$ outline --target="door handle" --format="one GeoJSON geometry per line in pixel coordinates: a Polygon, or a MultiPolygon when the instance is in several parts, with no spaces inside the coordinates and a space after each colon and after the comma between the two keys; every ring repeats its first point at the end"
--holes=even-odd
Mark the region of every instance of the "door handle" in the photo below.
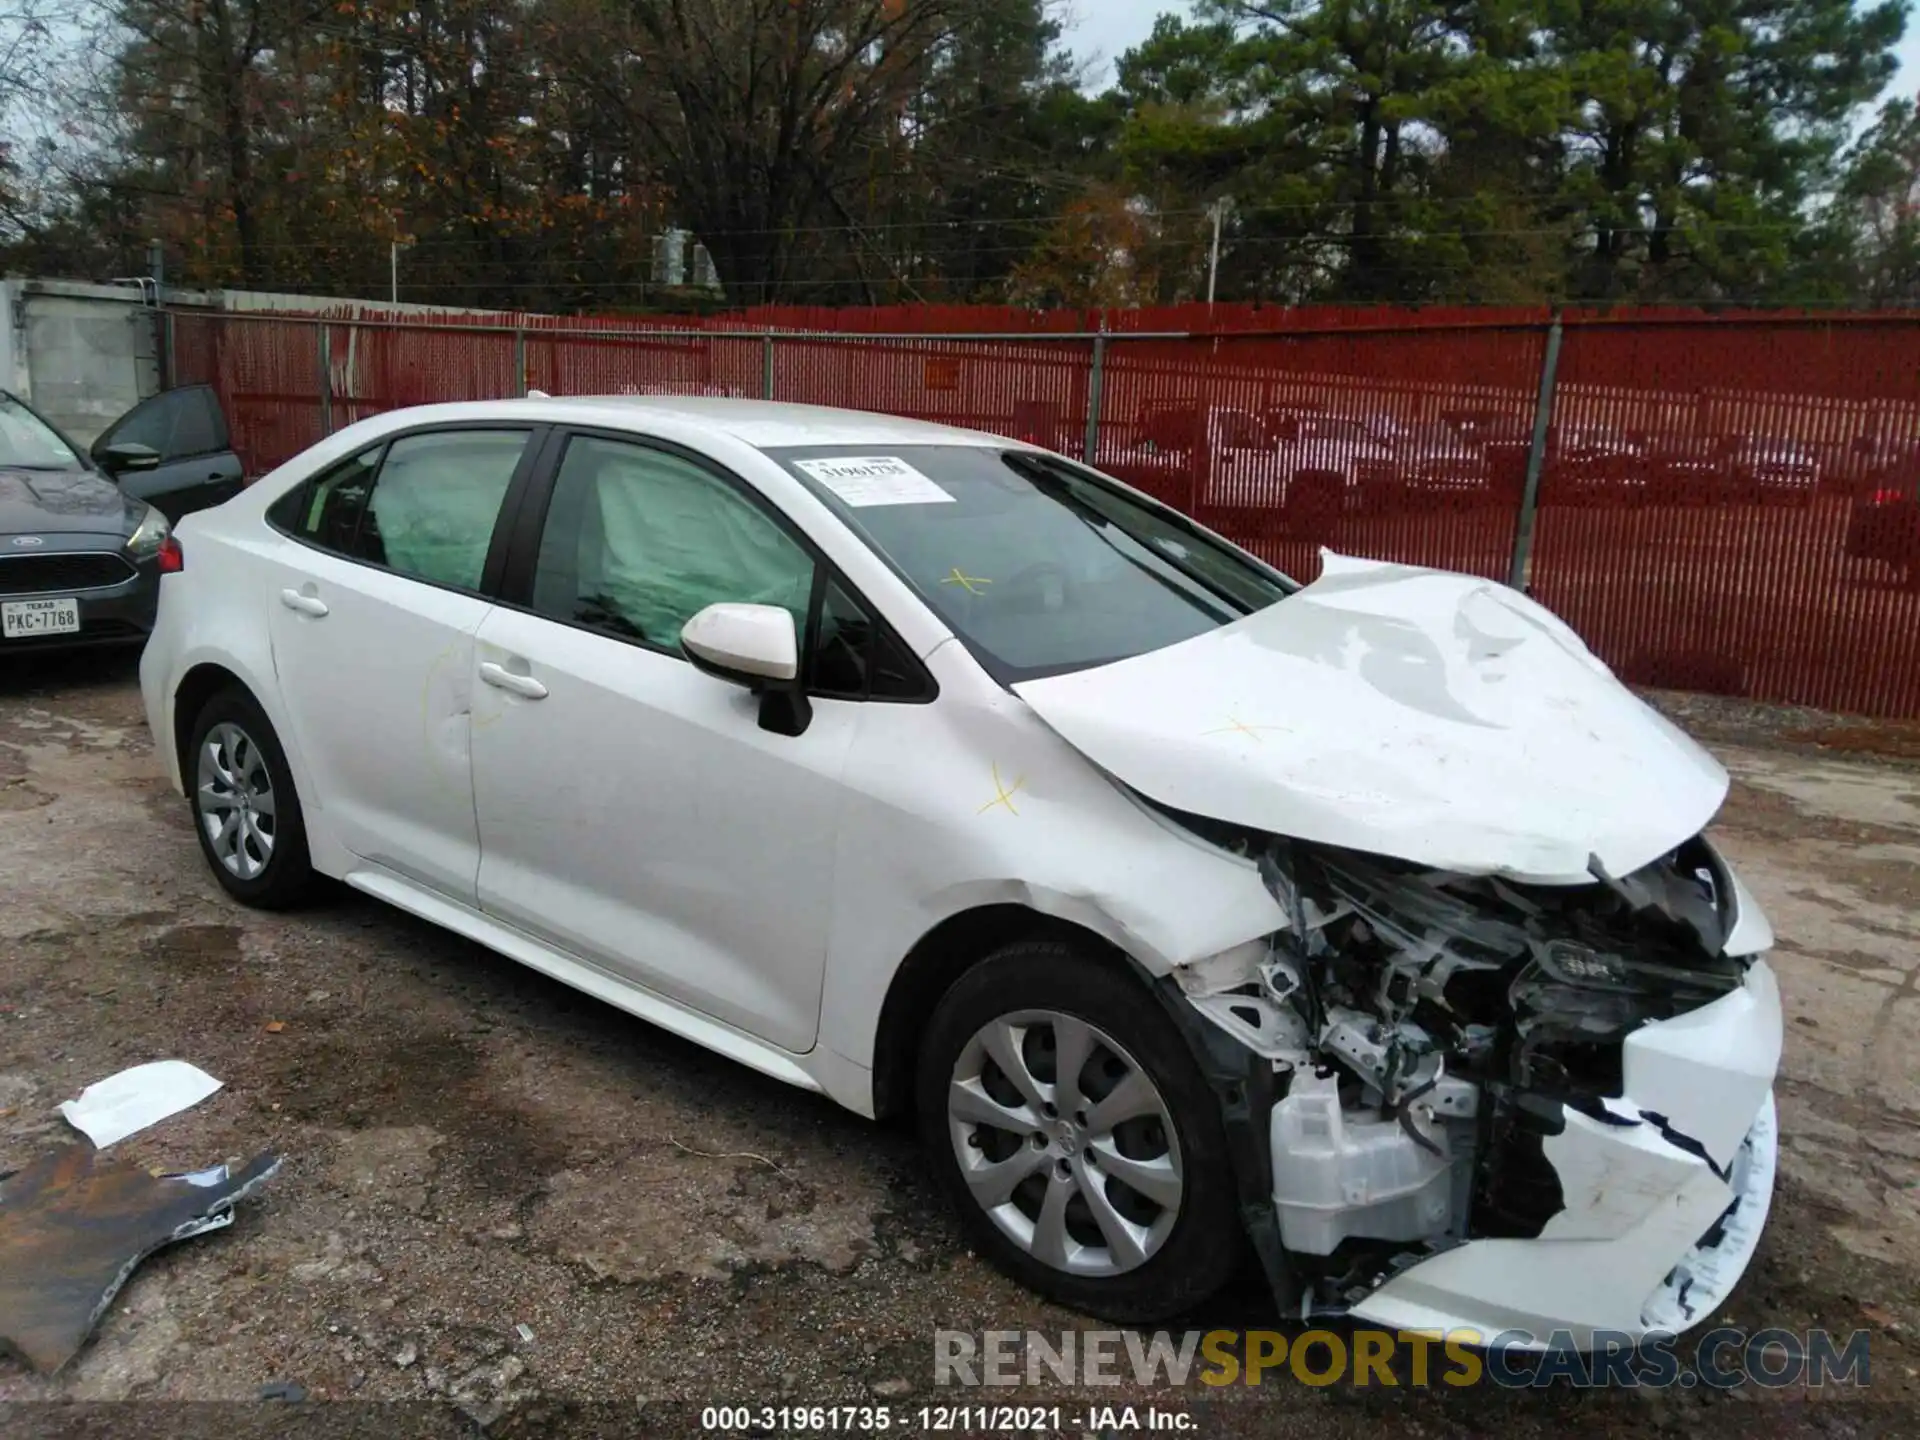
{"type": "Polygon", "coordinates": [[[313,617],[323,617],[329,614],[329,606],[316,595],[290,589],[283,589],[280,595],[281,603],[290,610],[313,617]]]}
{"type": "Polygon", "coordinates": [[[496,663],[488,661],[480,663],[479,672],[482,680],[490,685],[531,700],[545,699],[549,692],[546,686],[529,675],[517,674],[496,663]]]}

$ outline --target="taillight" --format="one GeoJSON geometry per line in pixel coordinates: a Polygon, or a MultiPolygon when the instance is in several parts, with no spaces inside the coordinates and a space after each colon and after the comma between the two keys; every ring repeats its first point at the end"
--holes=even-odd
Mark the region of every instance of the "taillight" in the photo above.
{"type": "Polygon", "coordinates": [[[181,573],[184,569],[184,553],[179,541],[170,534],[162,543],[157,553],[158,569],[161,574],[181,573]]]}
{"type": "Polygon", "coordinates": [[[1870,498],[1870,503],[1877,505],[1890,505],[1899,503],[1905,499],[1905,493],[1898,489],[1882,488],[1873,492],[1870,498]]]}

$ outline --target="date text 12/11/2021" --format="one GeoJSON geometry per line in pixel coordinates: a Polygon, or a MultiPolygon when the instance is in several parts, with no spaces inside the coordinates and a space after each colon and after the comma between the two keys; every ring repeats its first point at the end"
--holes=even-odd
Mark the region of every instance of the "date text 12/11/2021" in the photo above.
{"type": "Polygon", "coordinates": [[[719,1433],[831,1433],[872,1434],[885,1432],[978,1434],[983,1433],[1033,1434],[1145,1432],[1177,1433],[1194,1430],[1194,1417],[1178,1410],[1118,1405],[1080,1407],[973,1404],[908,1407],[857,1405],[708,1406],[701,1413],[702,1430],[719,1433]]]}

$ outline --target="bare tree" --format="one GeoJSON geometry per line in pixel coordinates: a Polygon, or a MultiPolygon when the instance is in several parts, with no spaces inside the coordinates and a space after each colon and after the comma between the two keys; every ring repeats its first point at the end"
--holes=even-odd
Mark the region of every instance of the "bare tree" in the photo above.
{"type": "Polygon", "coordinates": [[[789,281],[798,241],[810,226],[835,231],[856,256],[865,254],[849,191],[872,173],[864,161],[898,135],[925,56],[949,33],[960,0],[626,0],[623,8],[606,12],[610,34],[589,32],[568,59],[567,75],[626,116],[640,160],[672,194],[681,219],[705,240],[732,295],[747,302],[770,297],[789,281]]]}

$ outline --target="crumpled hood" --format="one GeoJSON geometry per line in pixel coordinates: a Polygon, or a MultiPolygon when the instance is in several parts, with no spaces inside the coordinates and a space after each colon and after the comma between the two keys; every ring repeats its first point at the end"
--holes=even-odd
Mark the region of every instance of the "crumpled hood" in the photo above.
{"type": "Polygon", "coordinates": [[[1016,685],[1014,691],[1069,743],[1128,786],[1164,806],[1246,827],[1469,873],[1498,873],[1541,883],[1588,881],[1593,856],[1614,876],[1638,870],[1703,829],[1724,801],[1729,777],[1711,755],[1627,690],[1560,620],[1526,597],[1493,581],[1419,568],[1326,555],[1321,580],[1265,610],[1193,640],[1107,666],[1016,685]]]}

